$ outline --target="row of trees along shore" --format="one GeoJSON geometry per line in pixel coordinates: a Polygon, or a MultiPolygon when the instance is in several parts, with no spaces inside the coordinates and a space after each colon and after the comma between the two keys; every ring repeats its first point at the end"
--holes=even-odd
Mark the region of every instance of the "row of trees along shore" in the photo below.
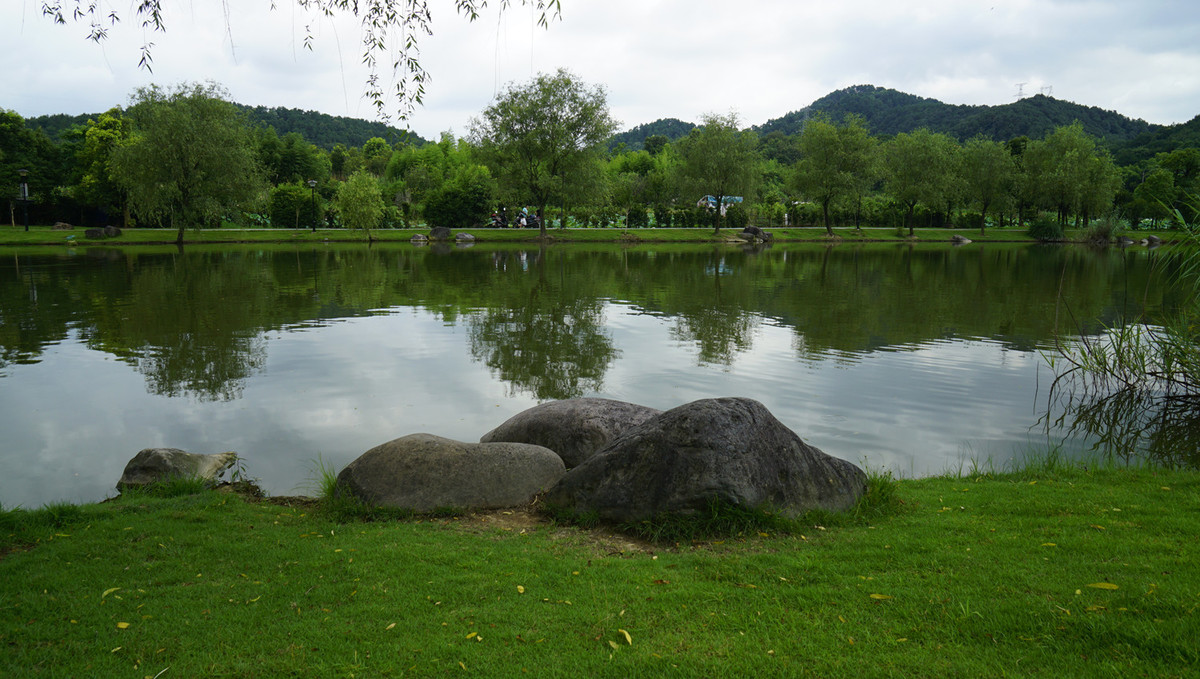
{"type": "MultiPolygon", "coordinates": [[[[187,227],[359,228],[422,226],[473,228],[490,224],[493,211],[503,211],[511,225],[522,206],[544,215],[540,226],[639,227],[806,226],[878,226],[898,228],[1015,226],[1041,220],[1049,238],[1067,225],[1084,226],[1099,218],[1155,227],[1196,220],[1184,197],[1200,191],[1200,148],[1176,148],[1129,167],[1118,167],[1103,146],[1077,123],[1056,128],[1040,139],[958,139],[923,128],[886,137],[872,135],[861,118],[811,117],[798,134],[762,136],[740,126],[736,115],[705,115],[700,125],[677,139],[652,134],[640,150],[607,146],[618,126],[609,113],[604,86],[590,85],[562,70],[510,85],[472,122],[465,138],[446,133],[436,142],[412,143],[412,135],[391,141],[375,136],[360,146],[317,147],[298,133],[251,125],[219,85],[211,83],[141,88],[132,95],[128,106],[100,114],[52,139],[11,111],[0,111],[0,186],[17,187],[19,169],[27,169],[31,196],[30,213],[37,221],[175,228],[181,241],[187,227]],[[714,210],[699,202],[704,195],[728,209],[714,210]]],[[[19,221],[15,200],[9,199],[11,224],[19,221]]]]}

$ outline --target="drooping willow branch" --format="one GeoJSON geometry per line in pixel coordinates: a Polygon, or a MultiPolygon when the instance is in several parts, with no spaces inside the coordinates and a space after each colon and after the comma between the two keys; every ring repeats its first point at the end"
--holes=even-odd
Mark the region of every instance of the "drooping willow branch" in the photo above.
{"type": "MultiPolygon", "coordinates": [[[[290,0],[299,8],[309,13],[312,20],[350,15],[359,20],[363,63],[369,68],[363,95],[373,103],[380,120],[390,121],[389,103],[394,104],[398,119],[406,120],[423,101],[430,74],[420,63],[420,40],[433,34],[433,19],[429,0],[290,0]],[[393,83],[386,93],[380,71],[380,64],[390,62],[393,83]]],[[[121,22],[121,14],[102,0],[42,0],[42,14],[58,24],[79,23],[89,26],[88,39],[99,43],[108,38],[109,28],[121,22]]],[[[162,0],[136,0],[132,12],[149,35],[166,32],[162,0]]],[[[538,25],[544,28],[552,21],[561,17],[561,0],[519,0],[519,5],[532,7],[539,12],[538,25]]],[[[469,21],[475,21],[489,5],[489,0],[452,0],[455,11],[469,21]]],[[[152,72],[154,43],[146,39],[140,50],[139,67],[152,72]]],[[[303,46],[311,51],[314,40],[311,20],[305,27],[303,46]]],[[[236,13],[229,0],[222,0],[223,13],[228,31],[231,15],[236,13]]],[[[513,0],[490,0],[502,13],[513,4],[513,0]]],[[[274,11],[278,0],[264,0],[274,11]]]]}

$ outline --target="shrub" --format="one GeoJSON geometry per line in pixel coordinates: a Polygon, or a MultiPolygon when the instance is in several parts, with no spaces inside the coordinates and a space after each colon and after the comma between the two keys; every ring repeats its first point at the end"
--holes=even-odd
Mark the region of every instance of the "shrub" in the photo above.
{"type": "Polygon", "coordinates": [[[1085,239],[1090,242],[1105,243],[1111,242],[1120,225],[1117,219],[1111,215],[1107,215],[1091,222],[1085,232],[1085,239]]]}
{"type": "Polygon", "coordinates": [[[749,224],[749,213],[743,205],[734,203],[728,206],[726,210],[725,220],[728,227],[736,229],[743,229],[749,224]]]}
{"type": "Polygon", "coordinates": [[[322,220],[320,202],[313,200],[312,192],[308,187],[297,184],[283,184],[272,188],[270,195],[269,213],[271,225],[276,228],[310,228],[322,220]]]}
{"type": "Polygon", "coordinates": [[[673,222],[673,211],[669,208],[665,206],[656,206],[654,209],[654,219],[656,227],[665,228],[671,227],[673,222]]]}
{"type": "Polygon", "coordinates": [[[648,217],[647,210],[643,207],[633,207],[627,212],[626,219],[626,228],[645,228],[648,224],[648,217]]]}
{"type": "Polygon", "coordinates": [[[1049,215],[1045,214],[1041,214],[1031,221],[1028,228],[1027,233],[1030,237],[1043,242],[1059,241],[1064,239],[1064,233],[1061,225],[1056,219],[1049,215]]]}

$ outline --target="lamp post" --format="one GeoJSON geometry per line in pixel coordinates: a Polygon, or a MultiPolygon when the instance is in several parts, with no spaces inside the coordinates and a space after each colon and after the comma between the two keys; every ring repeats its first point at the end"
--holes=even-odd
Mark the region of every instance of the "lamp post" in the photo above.
{"type": "Polygon", "coordinates": [[[312,233],[315,233],[317,218],[315,198],[315,188],[318,182],[314,179],[311,179],[306,182],[311,191],[312,201],[311,220],[312,218],[312,233]]]}
{"type": "Polygon", "coordinates": [[[27,181],[28,169],[20,169],[18,172],[20,176],[19,194],[18,199],[23,205],[24,231],[29,232],[28,208],[29,194],[27,181]]]}

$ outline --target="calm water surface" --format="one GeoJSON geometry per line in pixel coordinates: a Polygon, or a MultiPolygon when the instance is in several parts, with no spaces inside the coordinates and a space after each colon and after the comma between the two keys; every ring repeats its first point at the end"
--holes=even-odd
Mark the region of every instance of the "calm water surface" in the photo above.
{"type": "Polygon", "coordinates": [[[1152,314],[1173,304],[1152,276],[1172,255],[1138,248],[1128,250],[996,245],[946,246],[778,246],[761,251],[728,247],[648,245],[628,248],[589,246],[435,248],[359,246],[193,249],[182,253],[82,249],[50,256],[7,249],[0,257],[0,505],[34,507],[57,500],[92,501],[109,496],[128,458],[144,447],[167,446],[198,452],[238,451],[269,494],[308,493],[318,459],[337,469],[379,443],[417,431],[473,441],[508,417],[545,400],[600,395],[666,409],[695,399],[735,395],[756,398],[810,444],[851,461],[912,476],[942,472],[974,459],[1000,465],[1034,445],[1086,451],[1096,438],[1045,425],[1051,373],[1043,354],[1052,348],[1056,324],[1092,333],[1144,309],[1152,314]]]}

